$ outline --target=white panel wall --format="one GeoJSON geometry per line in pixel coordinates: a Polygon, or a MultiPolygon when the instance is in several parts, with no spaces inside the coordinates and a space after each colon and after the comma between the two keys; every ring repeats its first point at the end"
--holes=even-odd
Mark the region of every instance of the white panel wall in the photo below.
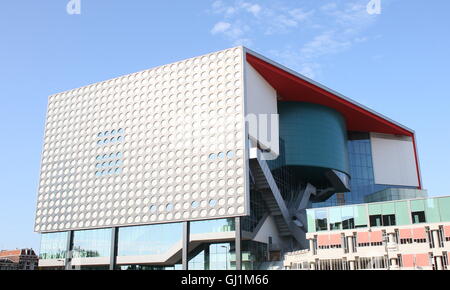
{"type": "Polygon", "coordinates": [[[244,119],[243,49],[238,47],[135,73],[50,96],[48,107],[35,226],[36,231],[45,232],[157,223],[248,215],[248,192],[246,146],[244,119]]]}
{"type": "Polygon", "coordinates": [[[272,151],[266,156],[262,156],[268,159],[273,159],[279,156],[279,127],[277,111],[277,95],[275,89],[270,86],[265,79],[249,64],[245,64],[245,71],[246,97],[246,119],[249,124],[249,135],[252,141],[257,142],[264,149],[269,149],[272,151]]]}
{"type": "Polygon", "coordinates": [[[373,160],[375,183],[380,184],[411,186],[419,186],[414,149],[414,146],[411,137],[403,136],[386,135],[386,134],[371,133],[372,156],[373,160]]]}

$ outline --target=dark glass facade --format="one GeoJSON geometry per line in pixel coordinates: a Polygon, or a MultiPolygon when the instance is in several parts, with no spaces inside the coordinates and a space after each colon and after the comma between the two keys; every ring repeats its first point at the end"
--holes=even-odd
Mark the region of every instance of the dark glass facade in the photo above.
{"type": "Polygon", "coordinates": [[[244,231],[253,232],[255,228],[268,211],[266,207],[265,203],[260,192],[256,190],[250,190],[250,216],[245,216],[241,218],[241,229],[244,231]]]}

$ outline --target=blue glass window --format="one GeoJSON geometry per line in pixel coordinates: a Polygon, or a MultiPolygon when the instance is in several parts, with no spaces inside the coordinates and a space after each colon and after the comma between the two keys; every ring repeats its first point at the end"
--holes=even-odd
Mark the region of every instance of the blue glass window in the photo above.
{"type": "Polygon", "coordinates": [[[110,255],[111,239],[111,229],[97,229],[95,230],[91,230],[75,231],[73,241],[73,257],[107,257],[110,255]]]}
{"type": "Polygon", "coordinates": [[[125,227],[119,229],[118,255],[121,256],[149,255],[162,254],[166,252],[177,243],[181,241],[182,237],[182,223],[172,223],[168,224],[163,224],[143,226],[125,227]]]}
{"type": "Polygon", "coordinates": [[[211,233],[214,232],[225,232],[234,231],[235,229],[235,219],[233,218],[229,218],[225,219],[218,219],[199,221],[194,221],[190,223],[190,230],[191,234],[211,233]]]}
{"type": "Polygon", "coordinates": [[[67,237],[68,236],[67,232],[59,232],[55,233],[46,233],[41,235],[41,243],[39,259],[63,259],[66,257],[67,237]]]}
{"type": "Polygon", "coordinates": [[[232,260],[234,260],[234,243],[220,243],[218,244],[208,244],[204,245],[199,249],[200,251],[194,254],[195,256],[191,257],[189,261],[189,270],[226,270],[233,269],[232,260]]]}

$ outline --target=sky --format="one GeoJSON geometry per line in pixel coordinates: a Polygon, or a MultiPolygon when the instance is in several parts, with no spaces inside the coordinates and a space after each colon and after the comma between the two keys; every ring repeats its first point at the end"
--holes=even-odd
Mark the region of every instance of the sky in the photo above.
{"type": "Polygon", "coordinates": [[[69,14],[66,7],[70,0],[13,0],[0,3],[0,212],[0,249],[11,249],[25,247],[39,248],[39,235],[33,232],[35,210],[47,101],[48,95],[176,61],[239,45],[243,45],[309,77],[383,114],[416,131],[423,183],[431,196],[450,195],[450,190],[446,183],[449,178],[450,108],[450,33],[450,0],[381,0],[381,14],[368,14],[366,7],[370,0],[321,0],[229,1],[183,0],[159,1],[138,0],[132,1],[80,0],[81,6],[80,14],[69,14]]]}

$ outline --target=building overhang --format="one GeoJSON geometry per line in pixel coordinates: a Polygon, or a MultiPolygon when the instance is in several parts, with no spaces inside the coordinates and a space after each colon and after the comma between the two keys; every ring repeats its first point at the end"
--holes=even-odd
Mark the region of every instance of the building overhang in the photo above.
{"type": "Polygon", "coordinates": [[[347,130],[351,131],[370,132],[408,136],[411,137],[413,142],[417,172],[419,184],[418,188],[422,188],[420,168],[414,131],[342,95],[310,79],[263,56],[247,48],[244,48],[245,56],[246,61],[277,91],[278,97],[278,101],[292,101],[313,103],[329,107],[334,109],[342,114],[346,121],[347,130]]]}
{"type": "Polygon", "coordinates": [[[388,118],[365,107],[320,84],[278,64],[273,62],[254,52],[246,49],[246,59],[248,63],[252,65],[277,92],[279,96],[279,101],[293,101],[314,103],[332,108],[339,112],[345,117],[347,125],[347,129],[351,131],[372,132],[410,136],[414,136],[414,131],[393,121],[388,118]]]}

